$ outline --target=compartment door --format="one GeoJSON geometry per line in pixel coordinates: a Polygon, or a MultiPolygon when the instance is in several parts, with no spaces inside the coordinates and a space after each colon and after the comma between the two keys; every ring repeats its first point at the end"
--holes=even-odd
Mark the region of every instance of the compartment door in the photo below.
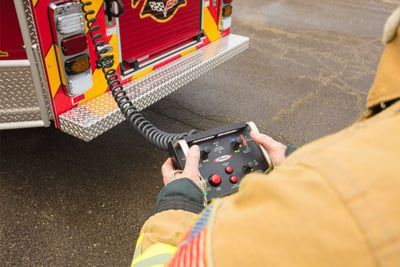
{"type": "Polygon", "coordinates": [[[136,62],[138,67],[155,59],[161,59],[166,55],[185,47],[189,43],[197,40],[202,31],[202,10],[203,0],[123,0],[124,8],[124,14],[118,19],[121,57],[121,61],[130,62],[136,62]]]}

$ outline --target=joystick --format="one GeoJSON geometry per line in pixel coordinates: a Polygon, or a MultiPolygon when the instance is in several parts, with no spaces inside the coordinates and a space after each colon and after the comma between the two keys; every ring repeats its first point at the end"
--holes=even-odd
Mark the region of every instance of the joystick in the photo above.
{"type": "Polygon", "coordinates": [[[204,161],[208,159],[208,155],[211,151],[211,147],[207,146],[206,147],[202,147],[204,148],[200,151],[200,158],[204,161]]]}
{"type": "Polygon", "coordinates": [[[241,144],[242,144],[242,139],[239,137],[234,138],[231,142],[231,146],[233,150],[237,150],[239,149],[241,144]]]}

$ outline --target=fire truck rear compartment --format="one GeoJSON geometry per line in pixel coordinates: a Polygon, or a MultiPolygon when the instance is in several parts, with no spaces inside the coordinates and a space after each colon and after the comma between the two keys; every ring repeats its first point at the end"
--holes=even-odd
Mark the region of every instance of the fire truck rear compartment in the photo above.
{"type": "MultiPolygon", "coordinates": [[[[123,68],[124,75],[129,75],[138,69],[154,64],[167,57],[191,47],[199,43],[202,32],[203,1],[198,0],[194,1],[179,0],[171,1],[163,3],[159,1],[158,6],[150,5],[153,2],[145,1],[139,1],[135,8],[126,8],[123,15],[118,20],[119,44],[121,56],[120,57],[124,63],[123,68]],[[167,9],[168,2],[171,2],[171,8],[167,9]]],[[[132,6],[132,0],[122,0],[123,6],[132,6]]]]}
{"type": "MultiPolygon", "coordinates": [[[[59,72],[58,66],[66,66],[68,74],[75,78],[88,68],[87,54],[92,59],[93,45],[86,46],[83,33],[72,32],[57,42],[51,38],[52,25],[57,27],[58,18],[49,13],[48,1],[40,1],[33,7],[30,0],[14,1],[27,58],[19,60],[0,60],[0,108],[0,129],[4,129],[49,126],[50,120],[54,120],[56,127],[67,133],[88,142],[117,125],[125,119],[110,92],[105,92],[103,77],[99,77],[92,61],[91,67],[96,73],[92,74],[99,86],[90,91],[90,98],[86,98],[86,93],[75,97],[64,94],[59,72]],[[57,52],[68,56],[63,65],[57,62],[57,52]],[[71,59],[81,59],[77,63],[71,59]],[[41,34],[37,31],[41,28],[41,34]]],[[[139,4],[136,10],[128,12],[119,18],[115,18],[116,24],[111,24],[101,30],[105,39],[117,36],[107,47],[113,46],[114,51],[118,54],[116,63],[121,63],[121,59],[138,62],[138,68],[153,65],[135,77],[122,77],[124,89],[138,111],[142,110],[248,48],[249,38],[220,32],[216,18],[219,1],[208,2],[203,8],[203,1],[190,1],[176,0],[172,2],[182,4],[173,11],[148,14],[143,6],[150,1],[133,1],[123,0],[127,6],[134,2],[139,4]],[[162,26],[172,22],[175,27],[171,30],[162,29],[147,36],[147,40],[138,37],[140,27],[128,27],[132,22],[131,16],[135,11],[143,23],[157,23],[162,26]],[[197,46],[186,53],[182,52],[192,46],[197,46]],[[125,30],[130,28],[136,28],[131,32],[125,30]],[[166,19],[162,20],[165,12],[166,19]],[[211,19],[214,24],[210,26],[211,19]],[[140,50],[135,50],[136,45],[140,50]]],[[[97,7],[99,21],[101,22],[103,5],[89,5],[84,10],[97,7]]],[[[67,0],[56,0],[63,6],[78,2],[67,0]]],[[[10,4],[14,0],[3,0],[10,4]]],[[[62,31],[70,29],[63,26],[62,31]]]]}

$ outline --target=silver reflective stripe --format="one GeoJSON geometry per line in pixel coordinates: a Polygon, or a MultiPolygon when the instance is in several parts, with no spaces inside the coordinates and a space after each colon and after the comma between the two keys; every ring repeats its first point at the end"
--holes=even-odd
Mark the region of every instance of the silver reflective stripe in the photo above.
{"type": "Polygon", "coordinates": [[[141,256],[142,247],[142,243],[140,243],[137,247],[134,252],[133,260],[136,259],[140,254],[141,256]]]}
{"type": "Polygon", "coordinates": [[[161,255],[154,256],[140,261],[133,265],[131,266],[134,267],[147,267],[155,265],[165,264],[173,255],[174,254],[159,254],[161,255]]]}

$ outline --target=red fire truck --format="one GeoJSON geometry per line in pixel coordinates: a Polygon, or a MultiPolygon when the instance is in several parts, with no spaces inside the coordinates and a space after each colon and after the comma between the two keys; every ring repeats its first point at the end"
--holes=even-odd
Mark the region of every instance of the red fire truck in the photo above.
{"type": "Polygon", "coordinates": [[[248,47],[249,41],[247,37],[230,34],[232,7],[232,0],[53,0],[0,0],[0,129],[6,129],[49,126],[53,120],[55,127],[82,140],[89,141],[123,121],[125,118],[115,100],[129,98],[138,111],[145,108],[242,51],[248,47]],[[119,90],[124,92],[122,97],[119,90]]]}

